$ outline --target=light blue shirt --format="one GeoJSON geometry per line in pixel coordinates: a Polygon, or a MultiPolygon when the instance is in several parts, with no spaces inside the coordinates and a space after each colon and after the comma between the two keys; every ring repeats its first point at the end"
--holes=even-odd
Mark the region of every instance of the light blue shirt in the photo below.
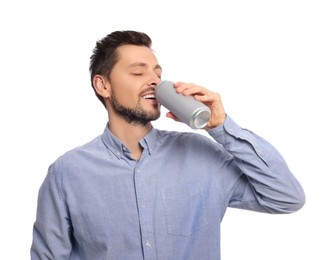
{"type": "Polygon", "coordinates": [[[139,162],[131,158],[129,149],[106,128],[102,134],[89,143],[65,153],[50,166],[48,173],[39,191],[37,215],[33,231],[33,241],[31,249],[31,259],[108,260],[154,260],[220,260],[220,226],[227,207],[232,207],[268,213],[289,213],[299,210],[305,202],[305,197],[302,187],[292,174],[281,156],[272,145],[248,130],[241,128],[228,116],[223,125],[209,131],[211,138],[194,133],[162,131],[154,128],[140,141],[143,151],[139,162]]]}

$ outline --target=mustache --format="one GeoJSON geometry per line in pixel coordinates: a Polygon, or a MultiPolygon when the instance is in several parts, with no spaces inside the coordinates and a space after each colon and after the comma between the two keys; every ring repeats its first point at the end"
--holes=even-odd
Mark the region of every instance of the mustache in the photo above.
{"type": "Polygon", "coordinates": [[[154,92],[155,94],[155,88],[153,87],[149,87],[147,88],[142,90],[140,93],[141,96],[146,93],[149,92],[154,92]]]}

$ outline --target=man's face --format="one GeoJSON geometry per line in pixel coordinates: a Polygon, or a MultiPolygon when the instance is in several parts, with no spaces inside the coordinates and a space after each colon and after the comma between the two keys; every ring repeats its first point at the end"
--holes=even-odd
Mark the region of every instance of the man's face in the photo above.
{"type": "Polygon", "coordinates": [[[155,87],[161,80],[161,74],[162,70],[150,48],[142,46],[125,45],[118,48],[119,60],[114,67],[111,73],[110,78],[111,94],[110,101],[113,111],[109,111],[123,117],[128,123],[145,125],[149,122],[160,117],[160,105],[155,98],[155,87]]]}

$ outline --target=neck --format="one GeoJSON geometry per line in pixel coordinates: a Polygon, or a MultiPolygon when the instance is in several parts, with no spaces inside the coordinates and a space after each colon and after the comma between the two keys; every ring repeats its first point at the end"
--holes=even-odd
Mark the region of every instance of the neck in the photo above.
{"type": "Polygon", "coordinates": [[[109,117],[109,128],[112,133],[127,146],[128,149],[130,149],[132,157],[137,160],[139,160],[141,156],[142,152],[142,148],[139,142],[152,128],[152,127],[151,123],[148,123],[148,124],[144,126],[139,124],[132,124],[125,121],[124,119],[120,118],[116,118],[109,117]]]}

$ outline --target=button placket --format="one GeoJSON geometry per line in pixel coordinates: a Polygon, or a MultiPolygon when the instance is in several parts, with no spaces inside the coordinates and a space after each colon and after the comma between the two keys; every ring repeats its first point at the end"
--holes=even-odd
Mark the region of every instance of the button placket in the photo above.
{"type": "Polygon", "coordinates": [[[150,259],[156,259],[152,254],[156,251],[152,250],[154,245],[152,216],[151,215],[152,213],[148,203],[148,200],[150,196],[148,187],[146,186],[147,178],[149,177],[146,172],[139,168],[141,164],[141,160],[134,170],[134,177],[136,193],[136,199],[137,201],[139,218],[142,237],[142,243],[144,250],[144,255],[150,259]]]}

